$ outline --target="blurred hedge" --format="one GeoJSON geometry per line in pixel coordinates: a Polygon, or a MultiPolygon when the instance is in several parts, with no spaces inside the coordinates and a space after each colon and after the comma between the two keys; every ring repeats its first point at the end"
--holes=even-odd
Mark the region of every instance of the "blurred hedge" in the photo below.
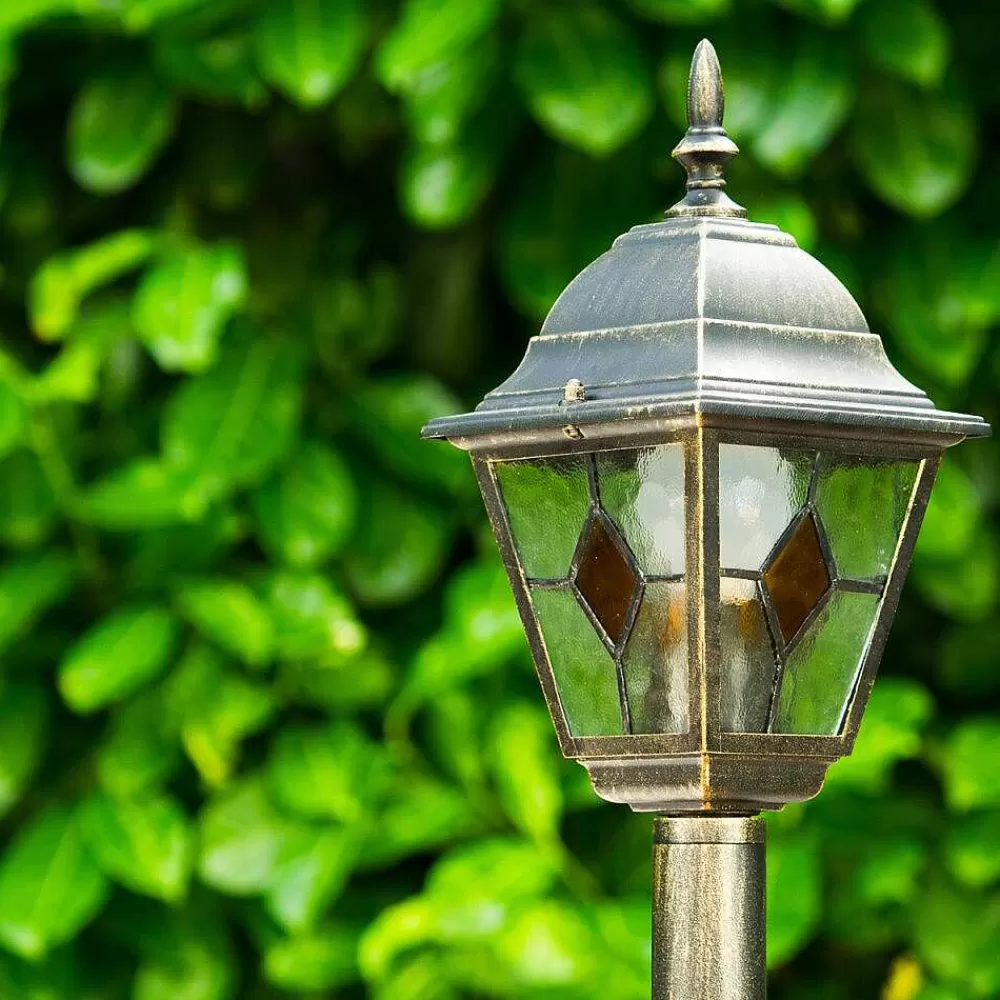
{"type": "MultiPolygon", "coordinates": [[[[261,1000],[290,994],[383,1000],[638,1000],[648,997],[648,821],[596,802],[580,769],[559,759],[464,456],[415,440],[424,418],[473,401],[512,367],[557,291],[627,225],[652,218],[679,195],[682,174],[666,155],[680,133],[684,82],[693,42],[710,33],[726,71],[730,129],[743,147],[730,188],[757,220],[779,222],[838,272],[860,298],[895,361],[943,404],[997,415],[1000,254],[996,173],[1000,71],[996,14],[987,1],[936,6],[929,0],[606,0],[605,4],[535,0],[272,0],[5,0],[0,8],[0,275],[0,639],[4,677],[0,700],[0,996],[5,1000],[261,1000]]],[[[804,999],[967,1000],[1000,996],[1000,669],[996,444],[964,447],[946,463],[856,757],[836,767],[821,799],[773,818],[769,892],[773,996],[804,999]]]]}

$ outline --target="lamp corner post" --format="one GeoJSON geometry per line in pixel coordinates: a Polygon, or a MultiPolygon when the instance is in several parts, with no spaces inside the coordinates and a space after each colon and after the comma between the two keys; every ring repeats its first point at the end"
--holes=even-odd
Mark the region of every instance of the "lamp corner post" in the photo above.
{"type": "Polygon", "coordinates": [[[470,453],[562,753],[586,767],[598,796],[653,816],[653,1000],[762,1000],[765,996],[765,825],[759,814],[818,795],[829,766],[852,751],[942,455],[960,441],[990,434],[982,417],[942,410],[895,370],[850,292],[778,226],[752,222],[726,192],[725,165],[739,150],[723,129],[723,80],[714,48],[705,40],[695,49],[688,91],[688,129],[673,153],[687,173],[687,194],[657,223],[634,226],[575,278],[557,299],[517,369],[471,412],[434,419],[423,436],[446,439],[470,453]]]}

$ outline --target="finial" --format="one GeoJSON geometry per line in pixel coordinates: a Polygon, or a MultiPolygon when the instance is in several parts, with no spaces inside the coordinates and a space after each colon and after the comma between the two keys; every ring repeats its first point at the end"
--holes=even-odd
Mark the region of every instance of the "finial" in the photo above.
{"type": "Polygon", "coordinates": [[[715,49],[706,38],[696,46],[692,60],[687,93],[688,130],[671,154],[683,165],[688,175],[686,197],[666,212],[666,217],[707,216],[746,218],[746,210],[731,200],[725,192],[725,164],[740,151],[722,127],[724,108],[724,93],[720,65],[715,49]]]}

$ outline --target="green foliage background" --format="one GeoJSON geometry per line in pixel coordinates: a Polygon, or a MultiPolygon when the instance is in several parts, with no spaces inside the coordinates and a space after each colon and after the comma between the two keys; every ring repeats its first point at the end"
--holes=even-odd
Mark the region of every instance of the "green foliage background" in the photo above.
{"type": "MultiPolygon", "coordinates": [[[[4,1000],[260,1000],[295,995],[383,1000],[641,1000],[648,997],[649,821],[595,801],[581,769],[560,759],[464,455],[416,440],[425,418],[469,404],[510,370],[559,289],[628,225],[651,219],[679,195],[682,175],[666,155],[681,131],[684,83],[693,43],[708,32],[723,58],[731,130],[745,151],[733,167],[731,190],[757,220],[780,222],[854,289],[897,363],[942,404],[998,416],[1000,281],[996,171],[1000,34],[991,4],[895,0],[403,0],[5,0],[0,7],[0,545],[0,810],[0,997],[4,1000]]],[[[856,756],[836,766],[820,799],[772,818],[769,893],[772,994],[779,999],[969,1000],[1000,996],[1000,535],[996,524],[997,445],[965,446],[946,461],[856,756]]]]}

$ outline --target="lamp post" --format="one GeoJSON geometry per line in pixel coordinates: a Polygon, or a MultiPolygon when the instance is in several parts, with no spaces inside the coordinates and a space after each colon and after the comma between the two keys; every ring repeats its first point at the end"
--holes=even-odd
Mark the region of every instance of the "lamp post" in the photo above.
{"type": "Polygon", "coordinates": [[[937,410],[927,396],[895,371],[852,297],[834,276],[775,226],[752,223],[725,191],[724,164],[739,151],[722,127],[723,95],[718,59],[705,40],[695,49],[688,91],[689,130],[673,152],[688,173],[687,194],[659,223],[635,226],[569,284],[551,310],[517,370],[471,413],[433,420],[423,432],[470,451],[563,753],[586,767],[599,796],[655,815],[653,992],[656,1000],[757,1000],[765,996],[764,827],[758,813],[817,795],[829,765],[852,750],[943,450],[961,440],[990,433],[982,418],[937,410]]]}

